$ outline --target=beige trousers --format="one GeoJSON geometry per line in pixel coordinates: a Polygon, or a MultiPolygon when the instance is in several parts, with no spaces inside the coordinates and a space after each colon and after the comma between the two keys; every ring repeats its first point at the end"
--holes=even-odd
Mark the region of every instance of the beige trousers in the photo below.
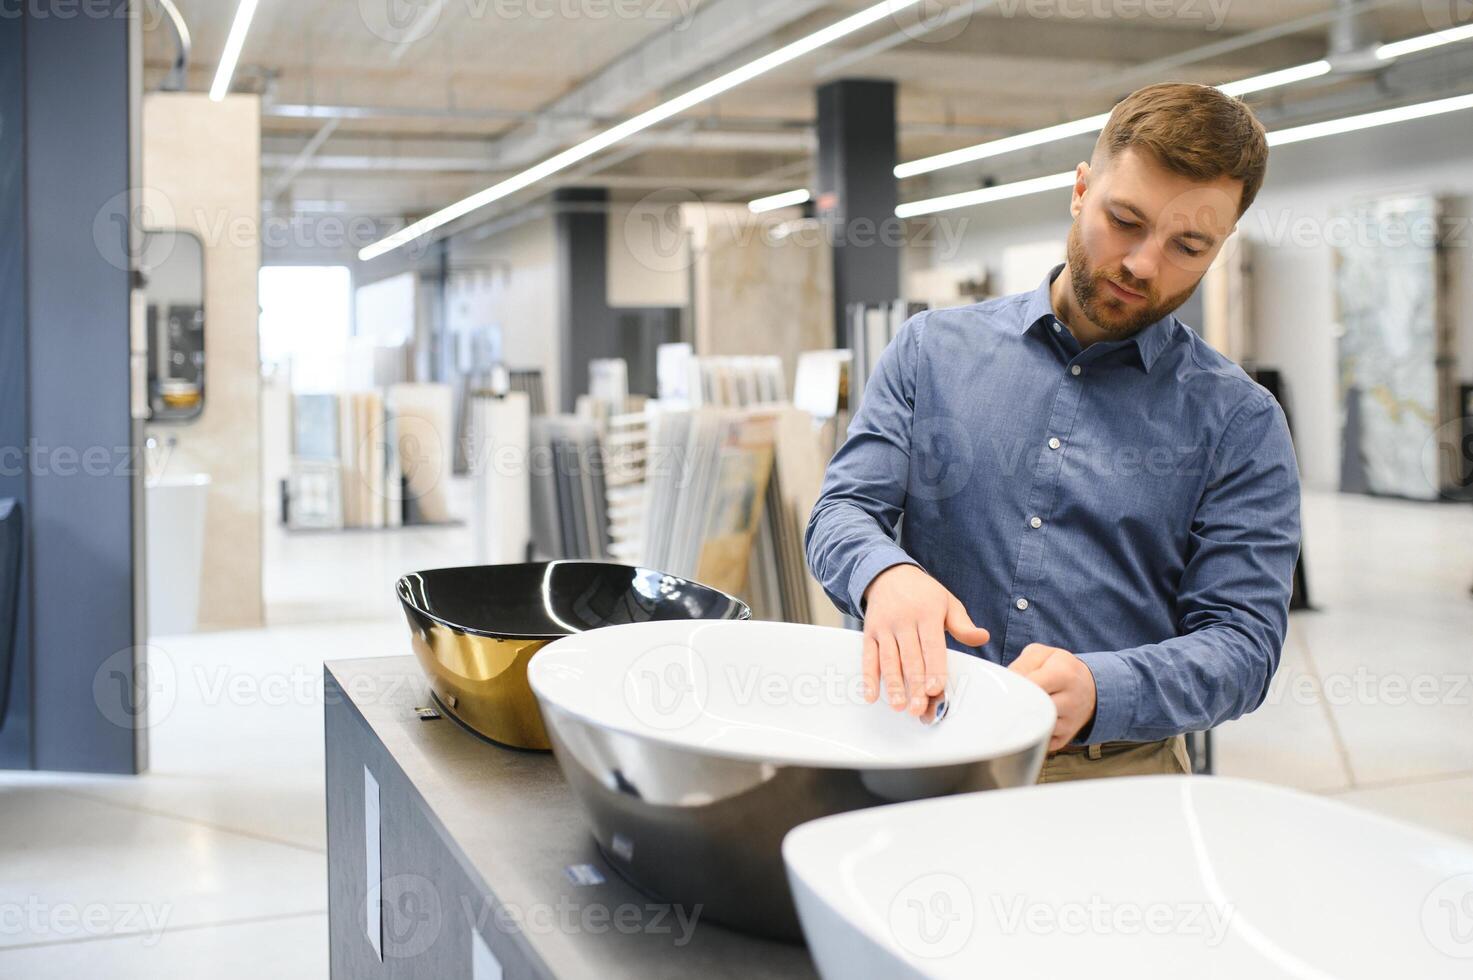
{"type": "Polygon", "coordinates": [[[1107,742],[1083,752],[1059,752],[1047,757],[1038,780],[1040,784],[1082,779],[1130,775],[1163,774],[1189,774],[1191,769],[1184,736],[1178,735],[1163,740],[1145,743],[1107,742]]]}

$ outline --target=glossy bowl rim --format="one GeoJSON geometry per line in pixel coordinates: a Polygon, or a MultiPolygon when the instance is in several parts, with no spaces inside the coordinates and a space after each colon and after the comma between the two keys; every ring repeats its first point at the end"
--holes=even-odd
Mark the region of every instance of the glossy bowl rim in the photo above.
{"type": "MultiPolygon", "coordinates": [[[[1057,722],[1057,714],[1051,698],[1040,688],[1035,688],[1049,708],[1047,725],[1031,738],[1020,736],[1000,749],[983,754],[919,763],[909,760],[855,760],[853,764],[837,764],[833,761],[797,758],[777,759],[770,755],[721,747],[699,746],[669,738],[664,732],[608,723],[550,700],[539,687],[537,665],[538,659],[548,659],[549,644],[536,651],[528,661],[527,672],[528,681],[547,726],[549,717],[558,715],[594,729],[648,742],[668,751],[685,753],[696,758],[713,758],[740,763],[828,771],[886,771],[907,770],[922,771],[987,763],[1046,747],[1057,722]]],[[[709,626],[716,623],[745,623],[758,628],[785,626],[862,635],[855,631],[835,627],[748,620],[700,620],[678,621],[709,626]]],[[[1007,673],[1007,669],[980,657],[974,657],[983,664],[978,669],[984,672],[991,668],[1007,673]]],[[[602,629],[616,629],[633,624],[619,624],[602,629]]],[[[962,656],[972,656],[959,651],[950,651],[962,656]]]]}
{"type": "Polygon", "coordinates": [[[594,566],[624,569],[676,579],[684,585],[694,586],[725,598],[736,605],[740,614],[736,619],[727,621],[751,620],[751,609],[743,600],[701,582],[644,566],[592,559],[553,559],[544,561],[474,564],[422,569],[406,573],[396,580],[395,590],[401,604],[439,625],[460,633],[497,640],[550,641],[605,627],[546,633],[499,631],[456,623],[425,609],[408,597],[405,584],[411,577],[434,573],[486,568],[516,566],[520,567],[566,565],[594,566]]]}

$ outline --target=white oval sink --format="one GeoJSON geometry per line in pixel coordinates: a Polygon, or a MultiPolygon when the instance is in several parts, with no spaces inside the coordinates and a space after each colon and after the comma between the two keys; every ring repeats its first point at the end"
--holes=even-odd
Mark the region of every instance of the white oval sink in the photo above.
{"type": "Polygon", "coordinates": [[[804,820],[901,800],[1027,784],[1035,781],[1056,716],[1051,700],[1034,684],[981,658],[949,652],[948,715],[934,727],[862,697],[861,635],[855,631],[769,622],[668,621],[611,626],[558,639],[533,656],[527,671],[559,763],[583,806],[611,864],[635,882],[667,900],[701,904],[707,917],[745,930],[797,939],[800,934],[779,852],[784,833],[804,820]]]}
{"type": "Polygon", "coordinates": [[[987,661],[954,651],[949,651],[948,715],[934,727],[862,697],[861,634],[848,630],[781,623],[708,621],[643,623],[604,628],[561,639],[536,656],[529,667],[535,692],[565,713],[611,731],[623,732],[714,756],[795,765],[908,769],[965,763],[1025,750],[1050,733],[1056,719],[1050,699],[1034,684],[987,661]]]}
{"type": "Polygon", "coordinates": [[[821,819],[794,829],[783,842],[783,853],[809,947],[825,978],[1156,978],[1465,978],[1473,974],[1473,844],[1315,796],[1239,779],[1150,776],[1099,780],[927,800],[821,819]]]}

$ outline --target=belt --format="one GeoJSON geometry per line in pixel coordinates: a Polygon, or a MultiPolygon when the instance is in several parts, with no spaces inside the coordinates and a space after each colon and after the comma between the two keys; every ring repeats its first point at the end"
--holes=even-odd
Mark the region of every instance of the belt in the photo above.
{"type": "Polygon", "coordinates": [[[1114,754],[1146,745],[1156,745],[1169,741],[1169,738],[1150,742],[1113,741],[1091,745],[1067,745],[1053,754],[1084,755],[1091,759],[1099,759],[1105,756],[1114,754]]]}

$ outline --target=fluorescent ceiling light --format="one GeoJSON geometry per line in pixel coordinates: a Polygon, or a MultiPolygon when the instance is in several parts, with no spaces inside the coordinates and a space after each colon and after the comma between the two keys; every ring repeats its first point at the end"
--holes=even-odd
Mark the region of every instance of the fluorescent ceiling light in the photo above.
{"type": "Polygon", "coordinates": [[[748,81],[916,4],[921,0],[885,0],[737,68],[610,128],[486,189],[448,206],[360,250],[358,259],[366,261],[386,253],[473,211],[534,184],[614,144],[736,87],[748,81]]]}
{"type": "Polygon", "coordinates": [[[810,200],[810,191],[805,188],[780,193],[750,201],[748,207],[752,214],[758,214],[777,209],[802,204],[810,200]]]}
{"type": "Polygon", "coordinates": [[[965,163],[1074,136],[1095,132],[1103,128],[1109,117],[1109,112],[983,143],[897,165],[894,169],[896,178],[904,178],[959,165],[965,163]]]}
{"type": "Polygon", "coordinates": [[[1294,127],[1268,133],[1269,146],[1285,145],[1312,139],[1355,131],[1473,108],[1473,94],[1458,96],[1294,127]]]}
{"type": "MultiPolygon", "coordinates": [[[[902,179],[1068,138],[1100,131],[1109,119],[1109,112],[979,144],[901,164],[894,168],[895,177],[902,179]]],[[[1330,63],[1323,60],[1246,78],[1217,87],[1227,94],[1236,96],[1265,90],[1325,74],[1331,70],[1330,63]]]]}
{"type": "Polygon", "coordinates": [[[1389,60],[1408,54],[1459,41],[1473,39],[1473,23],[1403,40],[1380,45],[1374,53],[1378,60],[1389,60]]]}
{"type": "Polygon", "coordinates": [[[897,217],[908,218],[962,207],[973,206],[1071,186],[1075,180],[1075,171],[1071,169],[1066,172],[903,204],[897,207],[895,213],[897,217]]]}
{"type": "MultiPolygon", "coordinates": [[[[1039,145],[1077,135],[1082,135],[1102,129],[1109,117],[1108,113],[999,139],[901,164],[894,168],[896,178],[905,178],[986,158],[1015,150],[1039,145]]],[[[1312,62],[1216,86],[1228,95],[1238,96],[1282,86],[1327,74],[1333,68],[1327,60],[1312,62]]],[[[1473,23],[1382,45],[1375,50],[1378,60],[1389,61],[1403,55],[1473,38],[1473,23]]]]}
{"type": "Polygon", "coordinates": [[[259,0],[241,0],[231,26],[208,97],[213,101],[221,101],[228,92],[233,74],[259,0]]]}
{"type": "MultiPolygon", "coordinates": [[[[1273,131],[1266,135],[1270,146],[1284,145],[1458,111],[1473,109],[1473,93],[1273,131]]],[[[902,218],[913,217],[962,207],[973,206],[1069,186],[1074,182],[1073,170],[1067,172],[903,204],[896,208],[896,215],[902,218]]]]}
{"type": "Polygon", "coordinates": [[[1218,89],[1228,95],[1236,97],[1320,76],[1329,73],[1332,67],[1328,60],[1321,60],[1280,70],[1216,86],[1218,89]]]}

